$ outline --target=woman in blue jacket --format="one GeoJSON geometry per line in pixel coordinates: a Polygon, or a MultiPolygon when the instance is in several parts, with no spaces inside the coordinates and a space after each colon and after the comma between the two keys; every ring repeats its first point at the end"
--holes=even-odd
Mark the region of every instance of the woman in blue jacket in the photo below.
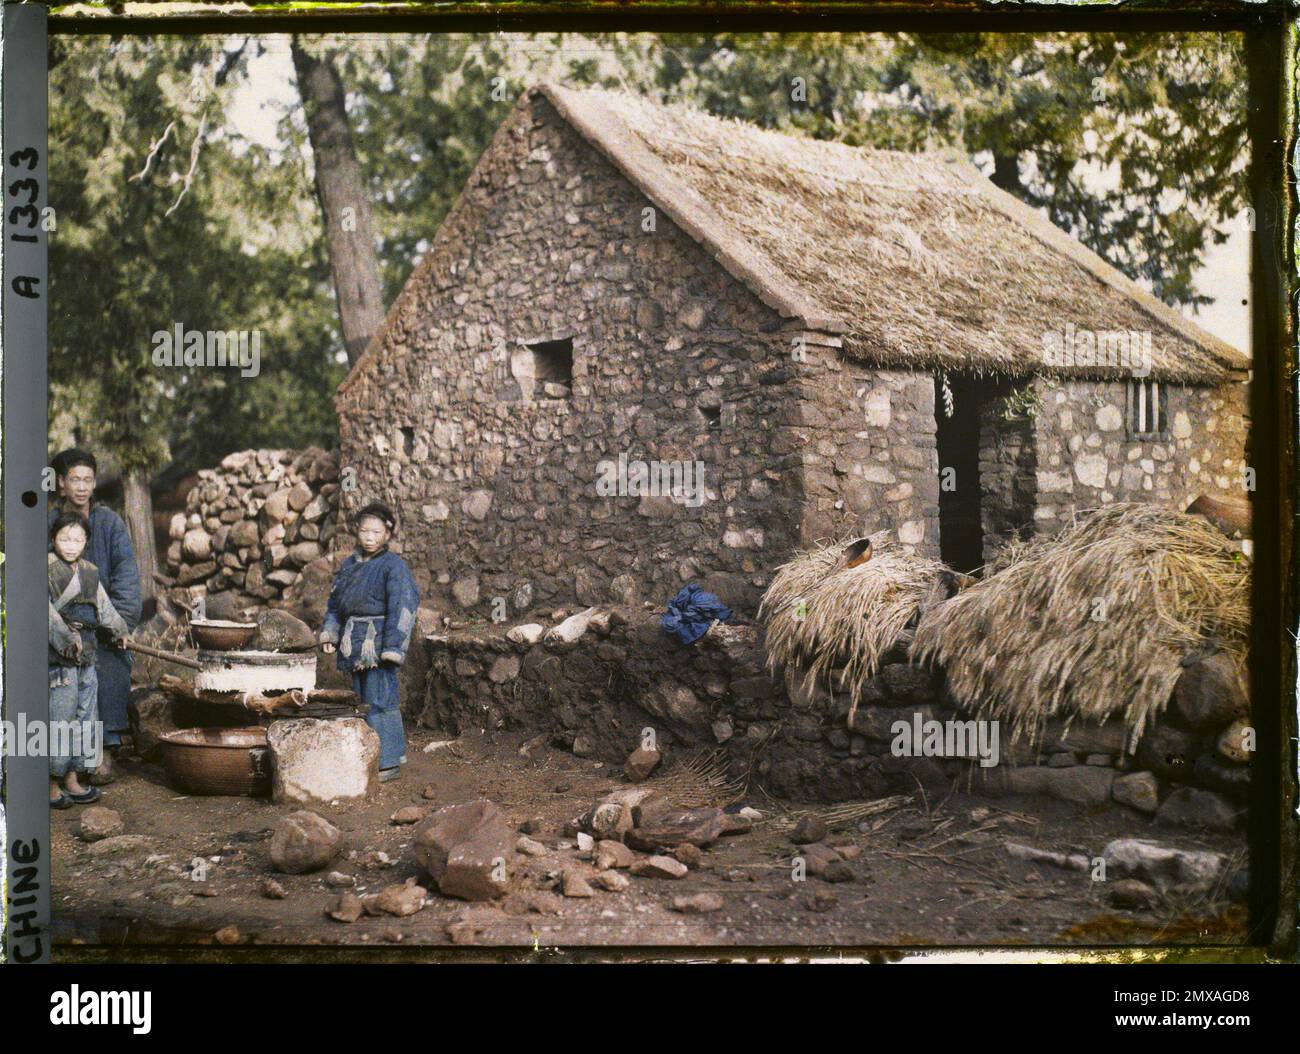
{"type": "Polygon", "coordinates": [[[404,661],[415,625],[419,598],[418,587],[405,561],[387,548],[396,520],[388,506],[375,501],[361,509],[352,519],[358,547],[341,565],[332,587],[319,640],[326,655],[337,651],[338,670],[351,673],[354,690],[369,708],[365,721],[377,732],[380,742],[380,780],[387,781],[400,777],[400,767],[406,760],[397,671],[404,661]]]}

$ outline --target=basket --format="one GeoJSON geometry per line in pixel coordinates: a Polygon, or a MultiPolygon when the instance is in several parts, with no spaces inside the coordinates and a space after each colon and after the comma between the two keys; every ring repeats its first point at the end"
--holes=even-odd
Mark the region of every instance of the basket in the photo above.
{"type": "Polygon", "coordinates": [[[255,726],[236,728],[190,728],[164,733],[160,738],[164,765],[170,779],[179,789],[199,795],[258,796],[270,793],[270,761],[265,728],[255,726]]]}

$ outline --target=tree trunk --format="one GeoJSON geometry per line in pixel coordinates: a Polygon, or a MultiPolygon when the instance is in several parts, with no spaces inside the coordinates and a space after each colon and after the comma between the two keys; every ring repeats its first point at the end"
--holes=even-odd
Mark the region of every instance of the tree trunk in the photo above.
{"type": "Polygon", "coordinates": [[[343,84],[331,60],[310,56],[294,37],[291,49],[314,157],[316,188],[322,211],[328,256],[334,283],[342,331],[349,364],[354,365],[385,318],[380,271],[373,238],[371,210],[345,112],[343,84]]]}
{"type": "Polygon", "coordinates": [[[153,513],[148,474],[135,470],[123,474],[124,519],[139,569],[142,601],[156,596],[157,590],[155,575],[159,569],[153,522],[153,513]]]}

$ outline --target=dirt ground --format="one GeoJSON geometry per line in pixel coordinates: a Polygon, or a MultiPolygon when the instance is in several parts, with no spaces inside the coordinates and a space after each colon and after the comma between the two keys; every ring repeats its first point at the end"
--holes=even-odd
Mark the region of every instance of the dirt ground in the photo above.
{"type": "Polygon", "coordinates": [[[539,949],[587,946],[829,946],[1235,944],[1245,941],[1246,910],[1220,897],[1141,911],[1117,910],[1107,904],[1107,882],[1093,882],[1088,873],[1014,860],[1004,848],[1007,841],[1095,856],[1115,837],[1152,837],[1169,844],[1227,852],[1244,863],[1245,838],[1169,832],[1117,806],[1088,812],[1064,803],[951,795],[939,801],[918,791],[906,803],[864,821],[832,829],[829,844],[858,846],[851,882],[794,881],[790,859],[797,853],[780,821],[792,812],[817,808],[752,796],[746,800],[765,814],[751,833],[724,838],[704,853],[702,865],[680,880],[633,878],[626,892],[552,900],[559,913],[539,914],[511,900],[504,911],[433,895],[428,906],[406,918],[368,917],[347,925],[324,916],[340,892],[325,883],[330,869],[353,875],[362,894],[421,875],[410,850],[414,828],[390,823],[393,812],[412,803],[428,808],[485,797],[497,803],[515,824],[539,817],[550,856],[529,859],[520,887],[535,890],[552,873],[580,863],[578,847],[561,833],[565,821],[582,814],[602,793],[626,785],[620,771],[546,746],[520,757],[520,735],[465,736],[431,753],[421,748],[441,735],[413,729],[404,779],[386,784],[366,803],[316,809],[345,833],[345,849],[327,871],[297,876],[276,874],[269,861],[267,842],[274,824],[297,807],[248,798],[184,796],[169,787],[160,766],[125,759],[101,803],[121,813],[127,834],[145,835],[150,845],[140,850],[100,856],[78,836],[79,809],[52,813],[55,935],[65,958],[77,957],[76,945],[446,945],[449,923],[470,917],[477,931],[474,943],[539,949]],[[722,909],[699,916],[675,912],[672,898],[706,891],[721,895],[722,909]],[[270,900],[261,890],[266,878],[278,881],[288,896],[270,900]],[[206,860],[204,881],[190,878],[194,859],[206,860]]]}

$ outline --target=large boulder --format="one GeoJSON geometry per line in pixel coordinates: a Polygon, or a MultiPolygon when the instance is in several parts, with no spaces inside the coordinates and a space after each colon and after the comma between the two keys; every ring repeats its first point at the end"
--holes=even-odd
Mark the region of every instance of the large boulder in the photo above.
{"type": "Polygon", "coordinates": [[[1216,792],[1192,787],[1181,787],[1174,790],[1160,806],[1156,814],[1156,822],[1161,825],[1178,827],[1228,831],[1235,829],[1244,817],[1244,811],[1216,792]]]}
{"type": "Polygon", "coordinates": [[[1113,769],[1082,765],[1064,768],[1055,768],[1044,766],[1003,767],[981,770],[980,776],[989,792],[1016,795],[1040,795],[1089,806],[1102,805],[1110,801],[1115,774],[1113,769]]]}
{"type": "Polygon", "coordinates": [[[709,846],[721,837],[727,826],[721,809],[707,808],[669,809],[642,816],[640,824],[625,835],[625,842],[634,849],[652,852],[686,843],[702,848],[709,846]]]}
{"type": "Polygon", "coordinates": [[[267,734],[273,767],[272,799],[276,802],[323,803],[338,800],[353,800],[368,797],[378,789],[379,736],[361,719],[348,718],[329,721],[306,719],[283,720],[272,723],[267,734]]]}
{"type": "Polygon", "coordinates": [[[515,835],[501,810],[489,800],[477,800],[440,808],[416,830],[413,849],[416,860],[435,882],[442,893],[471,901],[485,901],[505,895],[510,887],[509,865],[514,853],[515,835]]]}
{"type": "Polygon", "coordinates": [[[1182,849],[1143,839],[1119,839],[1107,844],[1102,855],[1107,868],[1107,879],[1134,878],[1148,883],[1163,891],[1175,890],[1188,894],[1202,894],[1211,891],[1218,881],[1227,862],[1227,857],[1215,852],[1182,849]]]}
{"type": "Polygon", "coordinates": [[[1200,732],[1217,732],[1236,719],[1249,715],[1249,700],[1235,663],[1226,653],[1220,652],[1189,664],[1180,675],[1175,687],[1170,710],[1171,718],[1187,729],[1200,732]]]}
{"type": "Polygon", "coordinates": [[[343,839],[340,830],[317,814],[302,809],[287,816],[275,826],[269,845],[269,852],[272,864],[279,871],[291,874],[301,874],[322,869],[334,858],[343,839]]]}
{"type": "Polygon", "coordinates": [[[252,649],[266,651],[308,651],[316,647],[316,636],[305,622],[284,610],[269,608],[259,613],[257,620],[258,631],[248,646],[252,649]]]}

